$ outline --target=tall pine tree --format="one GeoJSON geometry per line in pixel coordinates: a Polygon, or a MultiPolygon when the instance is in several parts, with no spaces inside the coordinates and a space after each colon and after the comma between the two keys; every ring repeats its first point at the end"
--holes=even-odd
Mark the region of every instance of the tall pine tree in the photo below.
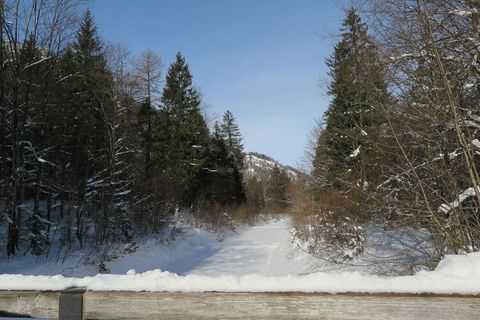
{"type": "Polygon", "coordinates": [[[242,137],[239,128],[233,115],[228,109],[223,116],[223,121],[221,125],[221,132],[227,146],[229,155],[233,157],[238,169],[244,169],[244,155],[243,150],[242,137]]]}
{"type": "Polygon", "coordinates": [[[213,202],[225,205],[238,205],[246,200],[245,190],[243,182],[243,177],[241,169],[238,165],[235,157],[228,145],[229,140],[226,137],[223,126],[216,122],[211,138],[211,144],[209,149],[208,160],[203,171],[203,176],[206,182],[208,192],[207,199],[213,202]]]}
{"type": "Polygon", "coordinates": [[[231,171],[232,178],[231,197],[236,203],[244,202],[246,198],[245,187],[243,181],[243,176],[242,171],[245,167],[244,156],[241,132],[232,113],[228,109],[223,116],[223,121],[219,128],[220,130],[221,136],[224,141],[229,158],[232,164],[231,171]]]}
{"type": "Polygon", "coordinates": [[[333,98],[325,116],[326,127],[322,133],[317,144],[317,154],[314,163],[315,170],[318,180],[338,188],[345,180],[357,183],[358,179],[365,181],[373,178],[375,171],[369,165],[374,165],[375,159],[372,159],[372,143],[378,134],[381,121],[381,112],[388,100],[387,88],[384,79],[384,71],[379,61],[375,46],[367,32],[367,27],[361,20],[353,7],[344,21],[340,40],[334,48],[334,53],[327,61],[332,79],[329,89],[329,93],[333,98]]]}
{"type": "Polygon", "coordinates": [[[176,183],[181,193],[180,198],[184,205],[193,205],[205,191],[201,179],[201,173],[206,163],[210,139],[208,127],[200,109],[200,97],[192,82],[192,76],[189,67],[181,53],[177,53],[175,62],[171,64],[167,73],[165,87],[161,99],[165,116],[157,119],[157,131],[154,155],[157,163],[172,181],[176,183]]]}
{"type": "MultiPolygon", "coordinates": [[[[103,46],[97,31],[91,12],[87,11],[83,16],[75,41],[67,50],[63,56],[61,63],[59,96],[59,112],[63,118],[55,134],[59,137],[60,153],[65,156],[60,159],[59,174],[67,177],[63,189],[71,191],[69,197],[75,205],[74,221],[77,239],[82,247],[85,233],[86,202],[96,203],[93,211],[98,212],[104,207],[105,188],[104,179],[109,161],[106,155],[108,147],[107,116],[112,113],[112,101],[111,90],[106,90],[112,82],[111,74],[108,70],[103,46]]],[[[96,223],[102,231],[100,242],[105,238],[108,221],[108,212],[103,209],[103,213],[94,217],[96,223]]]]}

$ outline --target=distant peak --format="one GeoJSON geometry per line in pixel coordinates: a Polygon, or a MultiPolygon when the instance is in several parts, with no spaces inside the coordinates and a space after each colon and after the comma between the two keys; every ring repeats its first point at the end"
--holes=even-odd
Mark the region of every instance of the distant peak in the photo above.
{"type": "Polygon", "coordinates": [[[301,173],[300,171],[290,166],[282,164],[278,161],[269,156],[261,153],[253,152],[248,152],[245,157],[245,163],[244,176],[246,180],[250,179],[254,177],[260,180],[265,180],[269,179],[271,173],[276,166],[282,170],[286,172],[290,179],[294,180],[298,178],[301,173]]]}

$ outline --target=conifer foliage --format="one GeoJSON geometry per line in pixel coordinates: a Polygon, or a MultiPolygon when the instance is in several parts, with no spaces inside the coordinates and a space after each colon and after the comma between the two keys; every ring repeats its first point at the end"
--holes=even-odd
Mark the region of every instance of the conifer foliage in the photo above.
{"type": "Polygon", "coordinates": [[[6,254],[29,253],[35,255],[48,255],[53,244],[58,247],[57,254],[68,255],[73,249],[106,247],[123,242],[126,250],[135,250],[136,236],[146,232],[158,232],[169,223],[175,209],[200,209],[202,205],[211,204],[225,206],[240,205],[245,199],[242,173],[243,149],[240,132],[231,113],[226,114],[224,123],[217,125],[211,133],[201,110],[201,98],[193,83],[193,77],[185,58],[178,52],[163,81],[161,59],[148,49],[131,65],[128,55],[117,46],[106,46],[99,34],[92,14],[89,10],[80,16],[76,0],[66,1],[46,0],[41,3],[15,0],[6,0],[0,3],[0,208],[5,214],[0,215],[1,232],[0,239],[5,239],[6,254]],[[42,15],[51,25],[35,25],[39,20],[14,16],[17,14],[42,15]],[[31,30],[24,38],[14,29],[31,30]],[[78,19],[79,25],[69,24],[78,19]]]}
{"type": "Polygon", "coordinates": [[[381,128],[385,121],[383,115],[389,99],[383,66],[380,62],[376,46],[368,34],[367,27],[362,21],[354,8],[348,11],[341,30],[340,41],[335,45],[333,54],[326,62],[330,69],[331,82],[328,93],[333,97],[325,116],[323,129],[318,136],[313,164],[313,183],[311,187],[313,195],[316,224],[315,229],[317,239],[322,239],[322,245],[333,248],[332,255],[337,256],[333,260],[352,259],[346,252],[360,254],[363,250],[363,234],[359,224],[369,221],[371,212],[367,200],[369,187],[381,177],[381,168],[379,164],[380,153],[375,145],[381,132],[381,128]]]}
{"type": "Polygon", "coordinates": [[[181,199],[184,205],[192,205],[199,197],[198,191],[202,189],[200,176],[207,159],[207,155],[210,141],[209,132],[206,122],[200,110],[200,97],[193,85],[193,78],[190,72],[189,67],[181,53],[177,53],[175,62],[170,65],[166,78],[166,82],[161,99],[164,116],[159,119],[160,135],[154,151],[158,157],[157,162],[167,172],[169,181],[176,182],[181,190],[181,199]]]}
{"type": "Polygon", "coordinates": [[[241,135],[232,113],[228,110],[224,115],[222,124],[217,122],[214,127],[214,130],[211,137],[211,145],[208,162],[204,172],[209,176],[207,185],[210,185],[210,198],[223,204],[233,203],[231,204],[239,204],[245,201],[246,199],[242,170],[244,165],[244,160],[242,140],[241,135]]]}
{"type": "Polygon", "coordinates": [[[480,190],[479,163],[479,126],[478,90],[479,86],[478,49],[479,13],[480,7],[478,1],[445,0],[441,1],[371,0],[363,2],[371,19],[374,38],[369,37],[367,28],[354,9],[349,10],[343,24],[341,39],[334,48],[334,54],[327,60],[332,81],[329,88],[332,101],[325,116],[322,130],[318,137],[313,164],[313,181],[311,189],[314,202],[310,213],[304,216],[304,239],[324,248],[333,248],[339,254],[332,260],[339,261],[350,260],[363,251],[366,234],[364,224],[388,230],[411,230],[406,242],[413,245],[414,254],[406,257],[404,252],[398,252],[398,260],[411,261],[408,272],[419,266],[431,268],[446,254],[478,251],[480,190]]]}
{"type": "Polygon", "coordinates": [[[319,180],[323,179],[324,183],[337,187],[346,181],[356,179],[362,179],[368,181],[374,173],[365,169],[364,164],[372,161],[371,142],[377,137],[381,120],[382,108],[386,105],[388,96],[384,79],[384,71],[379,61],[374,44],[367,32],[367,28],[353,8],[348,11],[342,30],[341,39],[335,46],[333,55],[327,60],[327,64],[330,68],[331,83],[329,87],[329,93],[333,99],[325,115],[325,129],[322,133],[318,144],[317,157],[315,167],[319,180]]]}
{"type": "Polygon", "coordinates": [[[243,168],[244,164],[244,155],[243,150],[242,139],[240,131],[235,118],[231,112],[228,109],[223,116],[223,122],[221,125],[221,133],[226,143],[228,150],[229,156],[233,158],[236,164],[239,169],[243,168]]]}
{"type": "Polygon", "coordinates": [[[289,198],[288,189],[290,182],[290,178],[286,172],[275,165],[270,176],[266,189],[267,201],[269,205],[273,208],[286,209],[289,205],[289,198]]]}

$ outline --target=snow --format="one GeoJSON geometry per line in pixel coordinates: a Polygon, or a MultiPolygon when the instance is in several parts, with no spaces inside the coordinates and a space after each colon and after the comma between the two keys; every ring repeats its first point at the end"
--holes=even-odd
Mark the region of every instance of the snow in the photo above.
{"type": "Polygon", "coordinates": [[[360,154],[360,150],[361,146],[359,146],[352,152],[353,153],[349,155],[350,158],[354,158],[358,156],[360,154]]]}
{"type": "Polygon", "coordinates": [[[339,293],[343,292],[469,294],[480,294],[480,253],[471,253],[466,255],[446,256],[434,271],[421,271],[412,276],[381,276],[371,275],[357,271],[318,271],[319,260],[305,253],[292,239],[290,231],[291,223],[287,217],[259,222],[254,225],[241,227],[235,232],[228,233],[223,240],[217,238],[215,234],[196,228],[186,227],[171,245],[160,244],[154,238],[148,241],[132,254],[119,257],[104,263],[112,274],[96,274],[94,267],[77,262],[77,266],[69,259],[66,265],[27,262],[21,258],[0,263],[0,290],[60,290],[74,286],[85,287],[89,290],[106,290],[192,292],[219,291],[230,292],[286,292],[291,291],[339,293]],[[75,275],[75,277],[62,275],[57,273],[75,275]],[[58,271],[68,266],[68,270],[58,271]]]}
{"type": "Polygon", "coordinates": [[[473,187],[469,187],[460,194],[457,198],[457,199],[450,203],[446,204],[442,204],[438,209],[438,211],[447,214],[454,209],[455,209],[461,205],[465,200],[476,195],[475,189],[473,187]]]}
{"type": "Polygon", "coordinates": [[[245,157],[245,167],[244,174],[247,181],[250,178],[255,177],[261,180],[267,180],[271,172],[275,166],[279,167],[286,172],[290,179],[294,180],[298,178],[298,173],[290,167],[281,164],[277,161],[268,157],[268,156],[253,154],[255,153],[248,153],[245,157]]]}
{"type": "Polygon", "coordinates": [[[229,275],[234,274],[239,275],[258,274],[262,275],[279,276],[285,275],[311,272],[313,267],[318,261],[314,258],[299,250],[292,242],[290,232],[290,221],[286,218],[261,223],[258,225],[247,227],[239,233],[225,239],[214,255],[207,258],[191,272],[195,274],[212,276],[221,275],[229,275]]]}
{"type": "Polygon", "coordinates": [[[478,149],[480,149],[480,141],[477,139],[473,139],[475,140],[471,140],[473,141],[471,142],[474,147],[478,149]]]}
{"type": "Polygon", "coordinates": [[[76,278],[70,278],[59,275],[55,276],[0,275],[0,287],[5,290],[60,290],[74,286],[85,287],[89,290],[98,291],[158,291],[181,292],[204,292],[211,291],[234,292],[326,292],[330,293],[353,292],[387,293],[425,293],[448,294],[480,294],[480,253],[472,253],[464,256],[447,256],[440,264],[436,270],[431,272],[421,271],[413,276],[393,277],[383,277],[361,274],[357,272],[328,273],[322,272],[303,275],[273,276],[267,276],[258,274],[205,276],[196,274],[191,274],[183,276],[157,269],[139,274],[132,270],[125,275],[101,274],[92,277],[76,278]]]}
{"type": "Polygon", "coordinates": [[[471,16],[472,14],[477,12],[477,10],[473,9],[474,10],[470,10],[454,9],[456,10],[451,10],[450,13],[454,15],[462,16],[463,17],[467,16],[471,16]]]}
{"type": "MultiPolygon", "coordinates": [[[[313,272],[317,259],[305,253],[292,243],[290,232],[290,220],[285,217],[277,219],[272,219],[258,223],[252,226],[237,227],[237,231],[221,236],[201,229],[180,225],[176,240],[169,244],[160,242],[156,239],[149,239],[134,253],[122,256],[112,261],[105,261],[105,265],[113,274],[124,274],[131,269],[141,272],[158,269],[182,275],[193,274],[214,276],[219,275],[242,275],[246,274],[283,275],[313,272]]],[[[9,261],[0,261],[0,274],[12,272],[35,275],[52,275],[61,274],[71,276],[93,276],[99,271],[96,265],[90,263],[90,257],[80,253],[74,253],[62,264],[54,259],[46,260],[25,256],[17,256],[9,261]]],[[[59,256],[60,262],[64,257],[59,256]]]]}

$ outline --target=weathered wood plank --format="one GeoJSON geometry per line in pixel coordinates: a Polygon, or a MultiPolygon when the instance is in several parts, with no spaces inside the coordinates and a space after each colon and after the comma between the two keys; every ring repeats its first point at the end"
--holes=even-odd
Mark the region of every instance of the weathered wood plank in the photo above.
{"type": "Polygon", "coordinates": [[[333,295],[290,293],[161,293],[143,292],[139,293],[131,292],[87,292],[84,297],[86,319],[220,319],[322,319],[335,320],[339,319],[372,320],[378,319],[427,320],[464,320],[480,319],[480,298],[476,297],[403,296],[385,295],[333,295]]]}
{"type": "MultiPolygon", "coordinates": [[[[85,319],[211,319],[325,319],[338,320],[361,319],[444,320],[463,320],[480,319],[480,297],[369,295],[339,295],[292,293],[184,293],[128,292],[87,292],[84,296],[84,305],[85,319]]],[[[0,291],[0,310],[11,315],[20,315],[54,319],[58,318],[59,292],[18,291],[0,291]]]]}
{"type": "Polygon", "coordinates": [[[54,319],[58,318],[59,302],[58,304],[60,292],[21,291],[0,291],[0,316],[4,315],[7,316],[27,316],[39,318],[49,318],[54,319]]]}

